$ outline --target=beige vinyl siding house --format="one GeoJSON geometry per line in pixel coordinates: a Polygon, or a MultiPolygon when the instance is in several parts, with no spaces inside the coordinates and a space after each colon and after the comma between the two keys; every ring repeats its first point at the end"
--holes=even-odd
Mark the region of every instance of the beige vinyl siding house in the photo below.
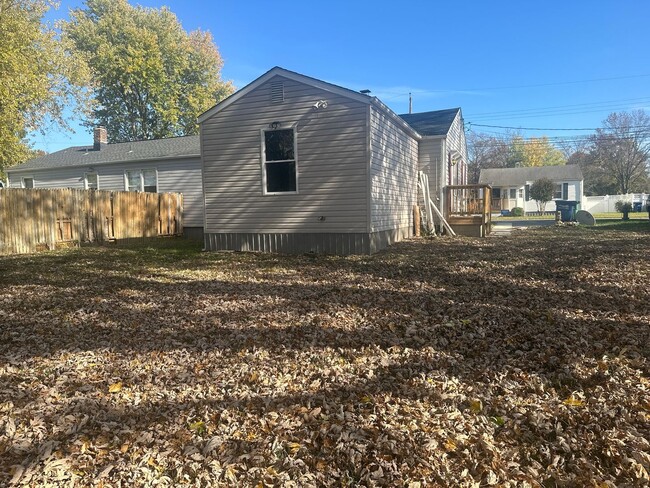
{"type": "Polygon", "coordinates": [[[417,148],[418,134],[401,119],[375,98],[279,68],[274,68],[200,117],[203,184],[205,203],[205,244],[209,250],[254,250],[288,252],[321,252],[343,254],[374,252],[412,233],[412,208],[416,200],[417,148]]]}
{"type": "Polygon", "coordinates": [[[96,189],[122,191],[128,190],[135,191],[175,192],[183,194],[184,208],[184,231],[188,236],[201,237],[203,226],[203,203],[201,169],[198,135],[154,141],[143,141],[115,144],[97,143],[92,146],[73,147],[37,158],[7,170],[9,187],[96,189]]]}
{"type": "Polygon", "coordinates": [[[429,181],[430,191],[433,201],[440,209],[444,209],[444,187],[450,185],[462,185],[467,184],[467,167],[468,159],[463,117],[460,107],[444,110],[400,115],[406,122],[421,134],[422,138],[419,142],[419,169],[427,174],[429,181]]]}

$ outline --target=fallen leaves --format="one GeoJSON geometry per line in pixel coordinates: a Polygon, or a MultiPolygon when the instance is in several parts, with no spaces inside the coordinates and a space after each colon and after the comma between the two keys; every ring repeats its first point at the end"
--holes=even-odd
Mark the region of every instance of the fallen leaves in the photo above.
{"type": "Polygon", "coordinates": [[[159,485],[323,486],[338,485],[438,486],[453,483],[462,486],[643,486],[650,470],[649,291],[650,262],[641,254],[647,235],[583,232],[577,228],[556,228],[502,238],[407,241],[373,257],[286,256],[239,253],[201,253],[193,249],[123,249],[91,248],[1,259],[0,292],[0,484],[159,485]]]}

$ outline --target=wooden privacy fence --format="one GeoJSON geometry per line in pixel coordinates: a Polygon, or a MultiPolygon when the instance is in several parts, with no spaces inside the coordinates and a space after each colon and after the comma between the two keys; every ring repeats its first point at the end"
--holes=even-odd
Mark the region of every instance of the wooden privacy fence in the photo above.
{"type": "Polygon", "coordinates": [[[86,242],[104,243],[123,239],[142,238],[151,238],[159,236],[181,235],[183,231],[182,215],[183,211],[182,193],[154,193],[90,190],[60,189],[2,189],[0,193],[0,253],[24,253],[55,248],[61,246],[86,242]]]}

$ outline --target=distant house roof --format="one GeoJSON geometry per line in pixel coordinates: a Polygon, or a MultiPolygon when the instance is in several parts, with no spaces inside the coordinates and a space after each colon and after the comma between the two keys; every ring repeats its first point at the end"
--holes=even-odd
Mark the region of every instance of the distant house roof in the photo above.
{"type": "Polygon", "coordinates": [[[583,175],[578,165],[562,165],[560,166],[524,167],[516,168],[493,168],[483,169],[480,171],[479,184],[489,184],[495,186],[523,186],[528,182],[532,182],[541,178],[546,178],[555,181],[572,181],[583,180],[583,175]]]}
{"type": "Polygon", "coordinates": [[[424,136],[435,136],[447,134],[454,120],[461,109],[459,108],[454,108],[442,110],[425,112],[408,114],[402,114],[399,116],[419,133],[424,136]]]}
{"type": "Polygon", "coordinates": [[[37,170],[42,169],[93,165],[110,163],[143,161],[148,160],[194,157],[200,157],[200,145],[199,136],[185,136],[172,138],[109,144],[102,144],[100,150],[95,150],[92,145],[72,147],[36,158],[19,165],[7,168],[7,172],[23,170],[37,170]]]}

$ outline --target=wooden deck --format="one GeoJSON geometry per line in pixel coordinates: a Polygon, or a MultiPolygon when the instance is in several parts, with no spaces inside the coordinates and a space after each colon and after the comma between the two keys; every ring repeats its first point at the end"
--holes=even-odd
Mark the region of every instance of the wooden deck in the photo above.
{"type": "Polygon", "coordinates": [[[458,234],[479,237],[486,237],[491,231],[492,224],[491,219],[491,213],[493,204],[492,197],[492,188],[488,185],[450,185],[445,188],[445,217],[454,231],[458,234]]]}

